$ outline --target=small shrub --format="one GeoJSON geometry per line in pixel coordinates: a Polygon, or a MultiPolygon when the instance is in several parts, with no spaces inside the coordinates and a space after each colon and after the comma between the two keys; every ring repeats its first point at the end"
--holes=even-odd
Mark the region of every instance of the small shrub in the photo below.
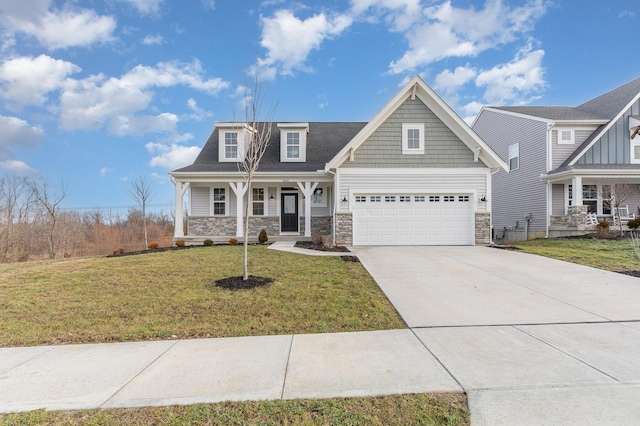
{"type": "Polygon", "coordinates": [[[640,226],[640,218],[635,218],[637,219],[632,219],[627,222],[627,227],[628,225],[629,229],[634,230],[638,229],[640,226]]]}
{"type": "Polygon", "coordinates": [[[267,233],[265,229],[262,229],[259,234],[258,237],[259,242],[261,243],[265,243],[269,240],[268,239],[267,233]]]}
{"type": "Polygon", "coordinates": [[[320,245],[323,243],[322,236],[322,235],[318,233],[314,233],[311,237],[314,244],[316,245],[320,245]]]}
{"type": "Polygon", "coordinates": [[[608,222],[604,220],[601,220],[596,226],[596,237],[599,238],[609,238],[610,226],[608,222]]]}
{"type": "Polygon", "coordinates": [[[186,243],[186,241],[182,239],[180,239],[175,241],[175,245],[178,247],[184,247],[186,243]]]}
{"type": "Polygon", "coordinates": [[[230,244],[233,245],[237,245],[238,243],[238,239],[236,238],[230,238],[229,241],[230,244]]]}
{"type": "Polygon", "coordinates": [[[203,243],[205,247],[206,246],[211,246],[213,245],[213,241],[210,239],[205,239],[203,243]]]}
{"type": "Polygon", "coordinates": [[[121,247],[118,248],[113,251],[113,254],[116,255],[124,253],[125,249],[121,247]]]}
{"type": "Polygon", "coordinates": [[[328,235],[322,235],[321,239],[322,243],[323,246],[327,248],[332,248],[334,247],[333,240],[332,236],[328,235]]]}
{"type": "Polygon", "coordinates": [[[150,242],[148,245],[148,249],[157,249],[159,247],[159,243],[157,242],[150,242]]]}

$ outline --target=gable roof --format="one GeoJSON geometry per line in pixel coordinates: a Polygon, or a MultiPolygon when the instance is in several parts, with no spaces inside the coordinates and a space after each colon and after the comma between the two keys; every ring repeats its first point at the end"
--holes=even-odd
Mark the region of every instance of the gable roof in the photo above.
{"type": "MultiPolygon", "coordinates": [[[[272,130],[269,145],[259,165],[258,172],[316,172],[324,169],[325,164],[361,130],[367,124],[363,122],[310,122],[307,138],[307,162],[280,162],[280,134],[276,123],[271,123],[272,130]]],[[[238,164],[234,162],[219,162],[218,155],[219,133],[217,127],[213,131],[193,164],[176,170],[170,173],[238,172],[238,164]]]]}
{"type": "Polygon", "coordinates": [[[417,97],[465,144],[474,152],[479,149],[479,157],[489,168],[501,168],[508,170],[506,163],[492,150],[448,104],[417,74],[398,93],[370,122],[366,124],[354,138],[345,146],[340,151],[325,167],[325,171],[338,167],[349,157],[351,150],[356,150],[372,135],[375,130],[391,116],[406,99],[417,97]]]}

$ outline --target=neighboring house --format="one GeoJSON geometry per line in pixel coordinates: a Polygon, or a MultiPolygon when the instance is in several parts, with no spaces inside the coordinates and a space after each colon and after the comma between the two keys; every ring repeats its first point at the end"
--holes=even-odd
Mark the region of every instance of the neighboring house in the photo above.
{"type": "Polygon", "coordinates": [[[509,165],[509,173],[501,171],[493,175],[493,230],[495,239],[520,239],[584,233],[588,228],[586,220],[588,212],[597,215],[597,219],[613,223],[613,209],[616,195],[611,188],[626,186],[634,191],[617,202],[629,207],[629,216],[637,215],[640,202],[640,138],[638,131],[640,124],[640,77],[576,107],[519,106],[507,107],[483,107],[472,127],[509,165]]]}
{"type": "Polygon", "coordinates": [[[243,133],[251,131],[242,123],[216,123],[214,131],[193,164],[170,173],[176,187],[176,224],[174,237],[194,244],[208,238],[218,242],[242,236],[243,205],[250,201],[250,235],[254,238],[264,228],[272,240],[312,236],[316,234],[332,235],[337,244],[356,245],[469,245],[490,243],[491,173],[507,166],[471,129],[420,77],[416,76],[368,123],[338,122],[272,123],[272,138],[253,181],[249,195],[237,160],[242,154],[243,133]],[[183,233],[183,195],[188,191],[187,234],[183,233]]]}

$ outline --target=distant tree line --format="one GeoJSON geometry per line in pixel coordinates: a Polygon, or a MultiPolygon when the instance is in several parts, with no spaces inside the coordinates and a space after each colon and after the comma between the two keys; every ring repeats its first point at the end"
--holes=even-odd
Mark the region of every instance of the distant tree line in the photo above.
{"type": "Polygon", "coordinates": [[[67,191],[63,184],[55,188],[45,179],[5,175],[0,177],[0,263],[23,261],[38,259],[101,255],[110,253],[119,248],[129,251],[145,249],[147,242],[157,242],[161,247],[172,245],[174,215],[163,211],[157,212],[146,212],[146,202],[143,210],[139,208],[130,208],[126,213],[97,209],[89,211],[66,210],[61,208],[61,203],[67,195],[67,191]]]}

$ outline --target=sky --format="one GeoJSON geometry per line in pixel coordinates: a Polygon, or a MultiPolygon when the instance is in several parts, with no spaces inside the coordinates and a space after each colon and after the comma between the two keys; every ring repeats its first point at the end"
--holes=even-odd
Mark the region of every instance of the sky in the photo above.
{"type": "Polygon", "coordinates": [[[245,91],[259,75],[264,112],[274,109],[272,121],[369,121],[417,73],[462,117],[470,123],[483,105],[577,105],[639,76],[640,1],[634,0],[339,0],[311,1],[263,0],[0,0],[0,175],[43,176],[56,188],[65,187],[67,194],[62,206],[71,209],[125,209],[136,204],[130,194],[132,180],[144,176],[152,183],[154,208],[171,208],[175,194],[167,172],[192,163],[217,122],[244,118],[245,91]]]}

